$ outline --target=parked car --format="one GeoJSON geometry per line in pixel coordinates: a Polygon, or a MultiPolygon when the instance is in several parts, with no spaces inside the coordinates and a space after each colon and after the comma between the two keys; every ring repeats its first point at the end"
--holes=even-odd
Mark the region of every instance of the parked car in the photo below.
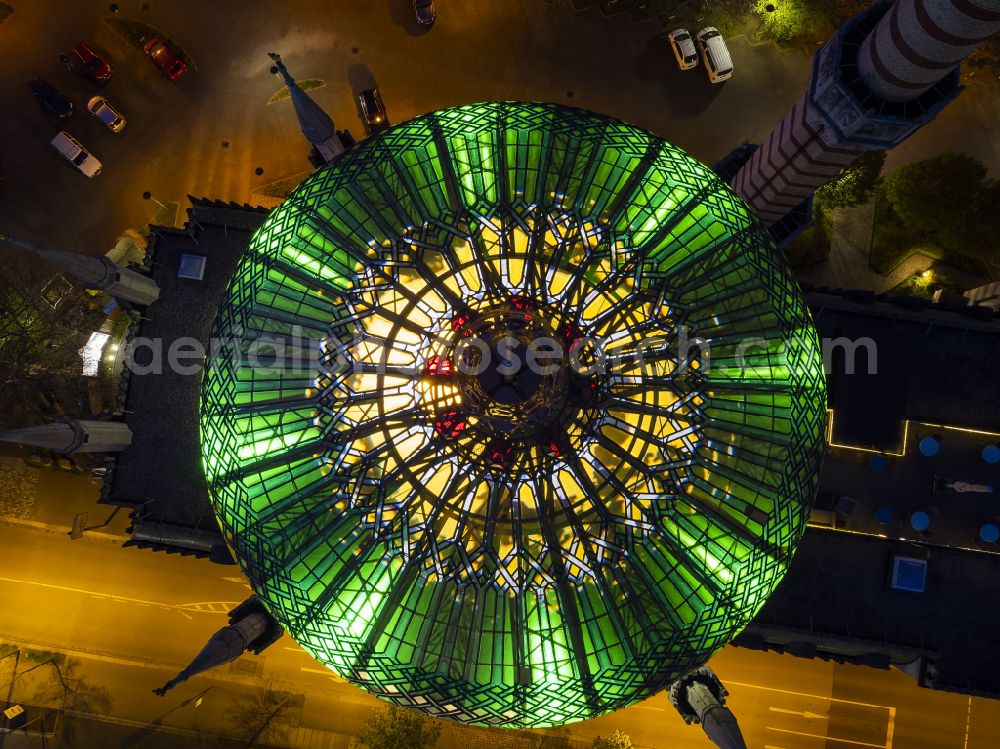
{"type": "Polygon", "coordinates": [[[102,96],[95,96],[88,101],[87,110],[108,127],[111,131],[116,133],[121,131],[126,126],[126,121],[123,115],[116,109],[102,96]]]}
{"type": "Polygon", "coordinates": [[[35,76],[28,84],[28,89],[46,111],[62,119],[68,118],[74,112],[72,102],[56,88],[41,78],[35,76]]]}
{"type": "Polygon", "coordinates": [[[57,151],[87,177],[93,177],[100,173],[102,168],[100,161],[89,152],[74,138],[65,131],[61,131],[52,139],[51,144],[57,151]]]}
{"type": "Polygon", "coordinates": [[[361,92],[358,97],[365,127],[369,136],[382,132],[390,126],[382,99],[377,88],[372,88],[361,92]]]}
{"type": "Polygon", "coordinates": [[[414,11],[418,23],[425,25],[432,25],[436,19],[436,11],[433,0],[413,0],[414,11]]]}
{"type": "Polygon", "coordinates": [[[94,49],[84,42],[80,42],[74,48],[74,53],[78,62],[78,68],[89,78],[99,83],[106,83],[112,78],[113,72],[111,67],[103,58],[98,55],[94,49]]]}
{"type": "Polygon", "coordinates": [[[175,81],[182,77],[188,70],[187,66],[177,53],[173,50],[161,39],[155,37],[148,40],[144,46],[145,52],[171,81],[175,81]]]}
{"type": "Polygon", "coordinates": [[[679,28],[670,32],[668,36],[669,41],[680,70],[687,70],[696,67],[698,62],[698,57],[693,39],[689,31],[685,28],[679,28]]]}
{"type": "Polygon", "coordinates": [[[721,34],[715,27],[707,27],[699,31],[696,37],[701,55],[710,79],[711,83],[720,83],[732,77],[733,71],[733,64],[729,51],[721,34]]]}

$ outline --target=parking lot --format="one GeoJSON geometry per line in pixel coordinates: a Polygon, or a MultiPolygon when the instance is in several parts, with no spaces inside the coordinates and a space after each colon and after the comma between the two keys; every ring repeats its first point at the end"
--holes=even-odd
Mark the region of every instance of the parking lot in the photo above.
{"type": "MultiPolygon", "coordinates": [[[[633,24],[626,16],[602,17],[595,9],[581,13],[537,0],[439,4],[438,22],[429,29],[416,24],[409,0],[384,0],[354,4],[350,13],[337,13],[335,3],[307,0],[282,3],[120,1],[116,18],[135,18],[160,29],[183,45],[199,68],[173,83],[101,20],[111,15],[108,3],[86,0],[71,3],[19,0],[15,13],[0,27],[0,101],[5,102],[0,123],[0,229],[47,244],[88,253],[104,253],[126,228],[143,226],[159,211],[156,202],[181,201],[189,194],[249,203],[254,188],[309,170],[308,150],[288,101],[267,105],[282,83],[269,73],[268,51],[279,52],[292,75],[325,82],[310,93],[341,127],[363,136],[354,95],[377,83],[393,123],[437,108],[485,100],[508,99],[548,100],[603,112],[648,128],[709,164],[746,139],[761,139],[804,91],[809,72],[809,50],[779,51],[771,45],[751,47],[741,36],[728,41],[735,67],[734,78],[723,85],[710,85],[702,67],[679,72],[662,28],[653,23],[633,24]],[[64,68],[57,58],[83,39],[93,44],[114,67],[114,78],[101,91],[129,120],[124,132],[115,135],[83,109],[98,87],[64,68]],[[77,172],[47,144],[59,128],[70,132],[105,164],[102,173],[92,181],[77,172]],[[73,100],[78,112],[64,122],[44,113],[25,88],[27,81],[38,74],[63,90],[73,100]]],[[[1000,161],[1000,141],[986,101],[964,96],[892,157],[922,158],[953,145],[976,153],[992,166],[1000,161]]]]}

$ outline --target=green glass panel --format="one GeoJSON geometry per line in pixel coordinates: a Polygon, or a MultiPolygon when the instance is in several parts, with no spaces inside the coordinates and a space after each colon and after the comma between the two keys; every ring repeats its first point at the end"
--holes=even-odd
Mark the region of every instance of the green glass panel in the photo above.
{"type": "Polygon", "coordinates": [[[222,348],[204,374],[200,414],[203,466],[221,527],[259,598],[305,650],[344,678],[387,700],[462,722],[509,727],[548,726],[586,719],[638,702],[705,661],[753,618],[784,574],[801,536],[819,477],[825,416],[825,380],[815,330],[797,285],[765,228],[709,169],[650,133],[600,115],[552,105],[506,102],[453,108],[416,118],[360,144],[310,176],[261,226],[234,274],[212,331],[222,348]],[[461,341],[502,328],[548,332],[570,352],[587,336],[605,346],[604,370],[572,373],[563,359],[551,379],[515,380],[517,397],[502,402],[477,379],[456,371],[461,341]],[[264,363],[250,360],[260,336],[288,344],[264,363]]]}

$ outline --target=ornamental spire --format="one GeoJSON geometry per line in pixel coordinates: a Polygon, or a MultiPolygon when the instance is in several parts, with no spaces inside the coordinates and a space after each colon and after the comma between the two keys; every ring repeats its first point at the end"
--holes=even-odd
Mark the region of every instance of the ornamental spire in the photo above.
{"type": "Polygon", "coordinates": [[[60,455],[68,455],[80,452],[117,452],[125,449],[131,444],[132,432],[124,422],[113,421],[80,420],[62,417],[51,423],[0,432],[0,442],[9,442],[28,446],[46,448],[60,455]]]}
{"type": "Polygon", "coordinates": [[[150,305],[159,298],[160,289],[154,280],[133,270],[120,266],[104,256],[89,256],[71,252],[41,247],[29,241],[11,236],[0,231],[0,241],[16,245],[54,264],[88,288],[105,291],[119,299],[141,305],[150,305]]]}
{"type": "Polygon", "coordinates": [[[279,54],[272,52],[267,54],[275,63],[272,71],[281,76],[288,88],[293,106],[303,134],[325,161],[329,161],[346,150],[335,130],[333,121],[325,111],[302,89],[288,72],[279,54]]]}

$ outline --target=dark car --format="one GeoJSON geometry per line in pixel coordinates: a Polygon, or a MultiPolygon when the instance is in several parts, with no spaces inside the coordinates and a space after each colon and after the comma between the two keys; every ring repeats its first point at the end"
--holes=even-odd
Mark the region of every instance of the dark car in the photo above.
{"type": "Polygon", "coordinates": [[[369,136],[382,132],[390,126],[382,99],[377,88],[373,88],[361,92],[358,97],[365,127],[369,136]]]}
{"type": "Polygon", "coordinates": [[[430,25],[434,23],[436,19],[436,11],[433,0],[413,0],[414,11],[419,24],[430,25]]]}
{"type": "Polygon", "coordinates": [[[62,119],[69,117],[73,112],[73,106],[69,99],[53,86],[40,78],[36,77],[29,81],[28,86],[30,92],[39,102],[46,111],[62,119]]]}
{"type": "Polygon", "coordinates": [[[182,77],[188,70],[187,66],[177,53],[173,50],[161,39],[154,37],[143,46],[145,52],[171,81],[175,81],[182,77]]]}
{"type": "Polygon", "coordinates": [[[89,78],[100,83],[104,83],[110,80],[113,74],[112,68],[103,58],[98,55],[94,49],[84,42],[80,42],[74,48],[74,53],[78,61],[78,68],[89,78]]]}

